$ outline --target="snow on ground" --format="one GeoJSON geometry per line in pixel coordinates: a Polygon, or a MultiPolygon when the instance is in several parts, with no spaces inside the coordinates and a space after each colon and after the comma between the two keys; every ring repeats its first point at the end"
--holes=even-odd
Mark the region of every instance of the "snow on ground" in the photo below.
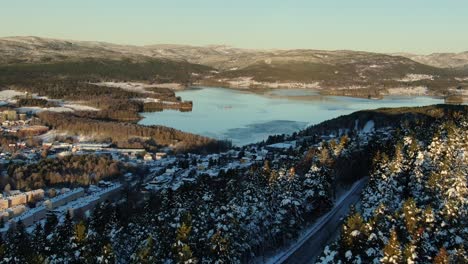
{"type": "Polygon", "coordinates": [[[52,107],[48,108],[36,107],[20,107],[15,109],[21,113],[26,113],[28,112],[36,114],[37,113],[45,111],[58,112],[73,112],[74,110],[70,108],[64,107],[52,107]]]}
{"type": "Polygon", "coordinates": [[[449,90],[451,93],[463,96],[468,96],[468,89],[449,89],[449,90]]]}
{"type": "Polygon", "coordinates": [[[153,87],[146,84],[141,83],[123,82],[100,82],[98,83],[91,83],[98,86],[104,86],[109,87],[118,88],[129,91],[134,92],[144,93],[148,92],[145,88],[153,87]]]}
{"type": "Polygon", "coordinates": [[[339,90],[356,90],[360,89],[369,88],[365,86],[355,85],[351,85],[349,86],[343,86],[337,87],[334,89],[339,90]]]}
{"type": "Polygon", "coordinates": [[[91,135],[78,135],[70,134],[66,131],[51,130],[46,133],[41,135],[36,136],[37,138],[42,140],[44,142],[53,143],[56,139],[58,137],[62,137],[71,136],[76,139],[80,142],[89,142],[94,140],[95,138],[91,135]]]}
{"type": "Polygon", "coordinates": [[[407,74],[404,78],[400,79],[399,80],[399,81],[404,82],[413,82],[423,80],[434,80],[434,76],[425,74],[407,74]]]}
{"type": "Polygon", "coordinates": [[[427,87],[421,86],[416,86],[414,87],[399,87],[391,88],[387,89],[389,95],[427,95],[428,90],[427,87]]]}
{"type": "Polygon", "coordinates": [[[300,88],[319,89],[320,87],[319,82],[310,83],[292,82],[260,82],[256,81],[251,77],[240,77],[233,79],[219,79],[218,82],[227,82],[231,87],[240,88],[248,88],[252,86],[259,86],[269,88],[300,88]]]}
{"type": "Polygon", "coordinates": [[[43,107],[22,107],[16,108],[17,111],[21,113],[25,113],[30,112],[35,114],[41,112],[45,111],[58,112],[64,112],[85,111],[99,111],[99,109],[93,107],[77,104],[70,103],[66,103],[61,106],[57,107],[41,108],[43,107]]]}
{"type": "Polygon", "coordinates": [[[97,108],[92,107],[76,103],[75,103],[69,102],[71,103],[66,103],[61,107],[66,108],[68,108],[77,111],[99,111],[99,109],[97,108]]]}
{"type": "Polygon", "coordinates": [[[65,132],[57,132],[57,130],[51,130],[46,133],[41,135],[36,136],[44,142],[49,142],[51,143],[55,141],[56,137],[61,136],[65,136],[68,134],[65,132]]]}
{"type": "Polygon", "coordinates": [[[373,132],[375,125],[374,121],[372,120],[368,120],[361,132],[362,133],[368,134],[372,132],[373,132]]]}
{"type": "Polygon", "coordinates": [[[24,92],[20,92],[13,90],[2,90],[4,91],[0,91],[0,100],[10,100],[14,98],[16,96],[24,96],[25,94],[24,92]]]}
{"type": "Polygon", "coordinates": [[[177,83],[162,83],[160,84],[154,84],[150,87],[165,88],[167,88],[173,90],[181,90],[185,88],[185,86],[181,84],[177,83]]]}
{"type": "MultiPolygon", "coordinates": [[[[23,107],[17,108],[17,111],[24,113],[25,112],[29,112],[36,113],[44,111],[61,112],[84,111],[99,111],[99,109],[81,104],[80,102],[64,102],[63,100],[51,99],[45,96],[39,96],[32,94],[33,97],[36,98],[44,99],[48,101],[54,102],[62,106],[57,107],[44,108],[38,107],[23,107]]],[[[28,93],[12,90],[5,90],[0,92],[0,101],[6,101],[10,103],[14,103],[16,101],[12,99],[17,96],[24,96],[28,93]]]]}
{"type": "Polygon", "coordinates": [[[153,84],[149,84],[134,82],[101,82],[97,83],[90,83],[99,86],[103,86],[117,88],[133,92],[144,93],[154,93],[145,89],[149,88],[165,88],[177,90],[185,88],[184,87],[184,86],[180,84],[176,83],[169,83],[153,84]]]}

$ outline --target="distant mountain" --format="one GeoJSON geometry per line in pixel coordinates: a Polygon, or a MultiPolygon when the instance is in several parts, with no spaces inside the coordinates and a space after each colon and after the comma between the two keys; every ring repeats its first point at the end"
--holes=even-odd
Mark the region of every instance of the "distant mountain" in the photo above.
{"type": "Polygon", "coordinates": [[[23,64],[76,62],[86,59],[127,60],[137,64],[155,59],[174,62],[208,66],[212,71],[206,70],[202,73],[194,72],[198,85],[227,86],[243,88],[268,87],[290,87],[321,88],[334,94],[358,96],[378,96],[383,93],[408,93],[447,94],[447,90],[467,87],[468,67],[462,67],[468,63],[468,53],[450,54],[434,54],[425,56],[406,54],[383,54],[348,50],[329,51],[301,49],[293,50],[264,50],[240,49],[227,46],[209,46],[199,47],[184,45],[153,45],[143,46],[121,45],[102,42],[92,42],[50,39],[35,37],[9,37],[0,39],[0,64],[23,64]],[[448,66],[458,68],[439,68],[448,66]]]}
{"type": "Polygon", "coordinates": [[[428,65],[441,68],[455,68],[459,67],[468,66],[468,51],[464,52],[458,53],[435,53],[427,55],[420,55],[405,53],[393,54],[396,55],[406,57],[417,62],[428,65]]]}

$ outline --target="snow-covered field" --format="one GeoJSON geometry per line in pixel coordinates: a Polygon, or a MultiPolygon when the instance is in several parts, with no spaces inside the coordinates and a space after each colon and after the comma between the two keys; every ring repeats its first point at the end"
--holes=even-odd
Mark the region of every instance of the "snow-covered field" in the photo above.
{"type": "Polygon", "coordinates": [[[0,100],[10,100],[14,98],[16,96],[21,96],[26,94],[24,92],[20,92],[13,90],[2,90],[4,91],[0,91],[0,100]]]}
{"type": "Polygon", "coordinates": [[[67,102],[62,105],[63,108],[71,109],[75,111],[99,111],[99,109],[94,107],[84,105],[79,103],[67,102]]]}
{"type": "Polygon", "coordinates": [[[181,84],[177,83],[163,83],[159,84],[155,84],[151,86],[153,87],[162,88],[167,88],[173,90],[181,90],[185,88],[185,86],[181,84]]]}
{"type": "Polygon", "coordinates": [[[405,82],[413,82],[423,80],[434,80],[434,76],[425,74],[408,74],[403,78],[398,81],[405,82]]]}
{"type": "Polygon", "coordinates": [[[339,90],[356,90],[361,89],[368,88],[368,87],[357,85],[351,85],[349,86],[337,87],[334,89],[339,90]]]}
{"type": "Polygon", "coordinates": [[[387,89],[389,95],[427,95],[428,90],[427,87],[420,86],[416,86],[414,87],[399,87],[391,88],[387,89]]]}
{"type": "Polygon", "coordinates": [[[25,113],[29,112],[33,113],[37,113],[45,111],[58,112],[73,112],[73,109],[68,108],[64,107],[52,107],[48,108],[36,107],[20,107],[15,109],[21,113],[25,113]]]}
{"type": "Polygon", "coordinates": [[[28,112],[37,113],[45,111],[58,112],[64,112],[85,111],[98,111],[99,109],[92,107],[79,104],[67,103],[66,103],[61,106],[57,107],[42,108],[44,107],[22,107],[16,108],[18,112],[24,113],[28,112]]]}
{"type": "Polygon", "coordinates": [[[231,87],[240,88],[248,88],[252,86],[259,86],[267,88],[300,88],[319,89],[320,87],[319,82],[310,83],[292,82],[262,82],[256,81],[251,77],[241,77],[234,79],[219,79],[218,82],[224,82],[228,83],[231,87]]]}
{"type": "MultiPolygon", "coordinates": [[[[33,98],[39,98],[54,102],[62,106],[45,108],[39,107],[20,107],[16,109],[21,113],[28,112],[36,113],[44,111],[61,112],[86,111],[99,111],[99,109],[89,106],[84,105],[80,102],[68,102],[66,101],[49,99],[48,97],[44,96],[39,96],[32,94],[33,98]]],[[[9,103],[14,103],[16,102],[13,98],[17,96],[25,96],[27,93],[14,90],[5,90],[0,92],[0,104],[2,100],[9,103]]]]}
{"type": "Polygon", "coordinates": [[[145,89],[149,88],[165,88],[177,90],[183,89],[184,87],[182,84],[174,83],[149,84],[134,82],[101,82],[97,83],[91,83],[98,86],[103,86],[117,88],[133,92],[144,93],[154,93],[145,89]]]}

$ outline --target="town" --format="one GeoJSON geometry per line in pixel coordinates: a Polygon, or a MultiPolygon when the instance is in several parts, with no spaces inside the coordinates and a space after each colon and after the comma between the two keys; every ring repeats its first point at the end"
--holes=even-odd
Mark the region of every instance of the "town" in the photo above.
{"type": "MultiPolygon", "coordinates": [[[[2,225],[0,230],[4,235],[10,227],[20,221],[27,227],[31,227],[35,224],[45,220],[48,214],[55,214],[58,219],[63,219],[66,214],[76,218],[82,218],[89,214],[97,203],[107,200],[115,201],[119,199],[119,194],[125,186],[132,188],[139,188],[143,195],[167,189],[176,190],[185,183],[196,181],[200,175],[207,175],[214,178],[229,171],[245,171],[254,166],[263,166],[268,159],[273,168],[280,170],[280,177],[288,173],[286,169],[299,161],[300,155],[312,145],[319,149],[322,141],[334,141],[340,135],[305,136],[286,141],[285,137],[273,139],[263,144],[253,144],[248,146],[231,148],[227,152],[210,154],[173,153],[170,148],[165,148],[153,153],[143,149],[137,149],[117,148],[110,143],[94,142],[89,140],[81,141],[79,137],[66,136],[45,126],[37,125],[37,117],[31,113],[19,113],[14,110],[4,110],[0,115],[3,121],[1,132],[5,138],[15,136],[20,140],[3,145],[0,155],[0,163],[3,167],[2,177],[6,177],[8,165],[13,163],[24,164],[35,164],[42,160],[88,155],[105,156],[115,161],[123,163],[130,167],[138,167],[147,173],[140,175],[128,172],[112,181],[101,180],[95,185],[55,188],[51,187],[26,191],[20,190],[11,190],[10,186],[5,187],[0,203],[2,225]]],[[[364,135],[366,139],[374,133],[373,127],[369,127],[364,135]]]]}

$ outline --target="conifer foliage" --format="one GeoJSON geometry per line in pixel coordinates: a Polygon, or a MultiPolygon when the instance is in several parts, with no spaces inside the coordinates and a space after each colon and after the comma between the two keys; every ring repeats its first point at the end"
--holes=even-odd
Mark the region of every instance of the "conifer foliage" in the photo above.
{"type": "Polygon", "coordinates": [[[317,263],[467,263],[468,259],[465,253],[468,221],[467,185],[468,165],[468,124],[466,116],[454,115],[423,126],[416,123],[403,125],[393,133],[389,148],[385,149],[374,158],[374,166],[369,183],[362,195],[361,211],[349,216],[343,227],[340,238],[326,249],[317,263]]]}

